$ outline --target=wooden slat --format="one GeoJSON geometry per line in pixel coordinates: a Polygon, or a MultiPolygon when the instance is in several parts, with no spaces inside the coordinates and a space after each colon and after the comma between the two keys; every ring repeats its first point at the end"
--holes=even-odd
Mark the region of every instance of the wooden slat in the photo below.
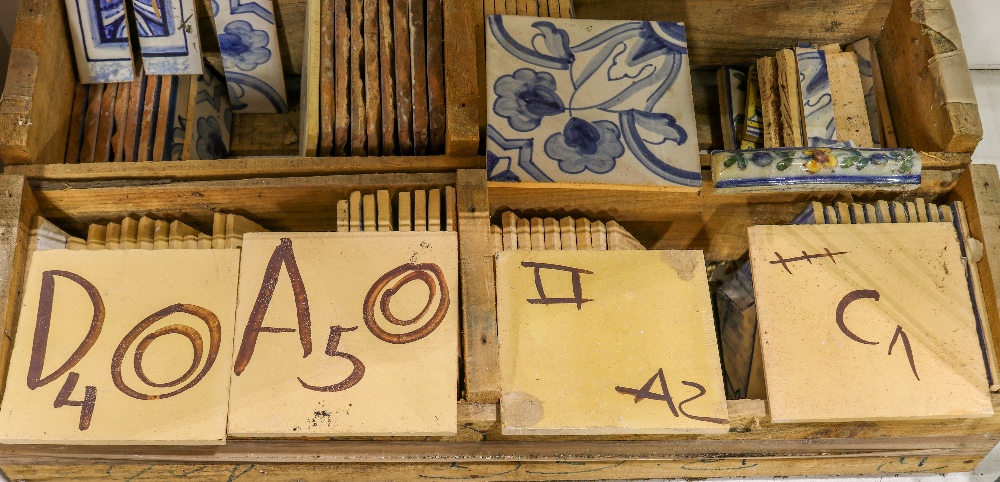
{"type": "MultiPolygon", "coordinates": [[[[633,0],[618,2],[603,0],[573,0],[578,18],[595,18],[619,20],[639,20],[685,22],[690,59],[692,66],[746,65],[763,55],[773,55],[776,50],[796,45],[799,41],[806,40],[817,45],[850,43],[866,36],[876,38],[882,33],[892,0],[875,0],[860,2],[853,0],[806,0],[796,3],[795,8],[770,0],[691,0],[687,1],[633,0]],[[735,19],[754,19],[750,21],[740,22],[735,19]]],[[[909,7],[896,1],[897,5],[909,7]]]]}
{"type": "Polygon", "coordinates": [[[965,56],[961,49],[961,40],[950,4],[931,0],[914,0],[910,2],[894,2],[881,34],[868,35],[879,40],[876,45],[877,57],[887,97],[891,120],[899,144],[923,150],[958,152],[972,152],[983,135],[983,127],[979,116],[965,56]]]}
{"type": "MultiPolygon", "coordinates": [[[[428,149],[431,154],[440,154],[445,152],[447,118],[445,102],[444,14],[442,0],[426,0],[426,26],[428,97],[429,140],[428,149]]],[[[472,22],[471,7],[470,1],[460,2],[470,14],[460,19],[468,22],[472,22]]],[[[472,31],[467,24],[463,30],[469,34],[465,42],[467,52],[471,46],[472,31]]],[[[466,71],[472,70],[468,67],[475,64],[471,56],[466,59],[471,62],[464,67],[466,71]]],[[[462,28],[458,25],[451,24],[448,28],[462,28]]],[[[471,76],[470,81],[475,85],[475,77],[471,76]]],[[[478,130],[478,119],[474,124],[478,130]]],[[[461,61],[457,58],[453,61],[461,61]]]]}
{"type": "Polygon", "coordinates": [[[348,0],[334,0],[335,29],[334,60],[335,81],[334,124],[334,151],[330,155],[339,156],[346,156],[350,150],[351,122],[351,117],[349,80],[351,76],[349,68],[351,56],[351,30],[347,7],[348,0]]]}
{"type": "Polygon", "coordinates": [[[444,122],[446,127],[446,139],[445,152],[449,155],[460,156],[476,154],[479,150],[480,126],[486,125],[480,121],[480,96],[478,74],[470,67],[478,64],[476,43],[470,40],[475,39],[476,13],[472,3],[483,0],[444,0],[443,23],[445,28],[444,39],[444,74],[446,79],[444,95],[447,100],[445,106],[447,110],[444,122]]]}
{"type": "Polygon", "coordinates": [[[379,30],[379,65],[381,76],[381,92],[380,96],[381,102],[381,154],[386,155],[392,155],[396,153],[396,92],[394,58],[395,51],[394,32],[392,26],[393,13],[391,9],[391,0],[379,0],[378,26],[379,30]]]}
{"type": "Polygon", "coordinates": [[[76,64],[69,32],[65,3],[45,0],[23,0],[16,3],[8,2],[4,5],[17,5],[16,27],[10,40],[10,60],[7,66],[7,81],[0,99],[0,155],[5,165],[33,163],[54,163],[64,159],[69,117],[73,103],[72,99],[76,82],[76,64]]]}
{"type": "Polygon", "coordinates": [[[408,0],[393,0],[393,35],[395,39],[394,61],[396,86],[395,95],[397,109],[396,111],[397,131],[399,151],[400,155],[413,155],[412,113],[412,82],[409,22],[408,0]]]}
{"type": "Polygon", "coordinates": [[[6,385],[6,376],[16,329],[16,322],[21,304],[21,287],[28,250],[29,233],[32,220],[38,212],[38,207],[30,188],[22,176],[0,176],[0,191],[7,194],[0,197],[0,328],[2,332],[0,336],[0,398],[6,385]]]}
{"type": "Polygon", "coordinates": [[[353,156],[362,156],[366,154],[367,126],[366,92],[362,74],[367,71],[367,62],[365,56],[365,39],[362,32],[365,4],[365,0],[350,0],[350,9],[349,13],[350,27],[350,126],[351,132],[349,152],[353,156]]]}
{"type": "Polygon", "coordinates": [[[365,126],[367,141],[366,153],[370,156],[376,156],[380,154],[382,126],[381,107],[379,48],[379,0],[363,0],[363,21],[362,32],[364,39],[364,78],[366,119],[365,126]]]}
{"type": "Polygon", "coordinates": [[[73,102],[73,106],[70,117],[70,123],[64,160],[66,164],[78,163],[81,145],[82,142],[85,111],[87,104],[88,89],[86,85],[77,84],[75,90],[73,102]]]}
{"type": "Polygon", "coordinates": [[[485,173],[481,170],[458,170],[456,200],[458,211],[458,225],[462,304],[462,331],[464,396],[467,401],[475,403],[494,403],[499,400],[500,390],[495,289],[493,247],[489,236],[490,230],[489,204],[485,173]]]}

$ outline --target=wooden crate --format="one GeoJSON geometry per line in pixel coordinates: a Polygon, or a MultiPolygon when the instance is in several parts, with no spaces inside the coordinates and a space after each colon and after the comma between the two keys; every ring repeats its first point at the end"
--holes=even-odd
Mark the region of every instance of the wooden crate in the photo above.
{"type": "MultiPolygon", "coordinates": [[[[458,435],[446,438],[357,438],[341,440],[234,440],[217,447],[0,446],[0,466],[10,478],[84,480],[101,477],[124,480],[137,475],[155,479],[178,477],[212,480],[227,476],[317,479],[388,480],[423,478],[479,478],[541,480],[938,472],[971,470],[1000,439],[1000,395],[993,398],[997,415],[983,419],[840,423],[771,424],[763,400],[733,400],[728,405],[733,428],[728,434],[712,435],[503,437],[498,424],[496,318],[488,227],[491,216],[508,207],[523,213],[570,213],[602,218],[615,217],[651,247],[704,249],[709,260],[732,259],[746,251],[746,226],[752,223],[785,223],[810,201],[839,195],[695,195],[674,193],[508,188],[487,190],[483,170],[461,170],[456,173],[376,174],[188,182],[128,181],[71,183],[29,182],[20,176],[0,176],[0,221],[0,317],[6,337],[0,338],[0,371],[5,371],[15,328],[30,219],[38,213],[79,236],[88,224],[151,211],[178,218],[199,227],[208,227],[215,210],[239,212],[274,230],[330,230],[335,224],[335,202],[354,190],[383,188],[391,190],[457,186],[460,258],[463,359],[458,435]]],[[[989,299],[995,304],[1000,260],[1000,231],[982,228],[1000,226],[1000,177],[992,166],[974,166],[952,188],[930,196],[938,201],[963,200],[968,207],[972,234],[983,240],[987,250],[980,270],[989,299]]]]}
{"type": "MultiPolygon", "coordinates": [[[[64,0],[22,0],[19,7],[7,82],[0,105],[0,158],[8,168],[7,172],[54,179],[158,178],[179,178],[198,179],[248,177],[271,174],[298,175],[368,172],[431,172],[480,167],[481,160],[462,156],[475,156],[479,148],[476,71],[465,66],[475,65],[475,46],[464,39],[473,39],[474,11],[471,3],[465,0],[443,0],[445,21],[446,151],[445,156],[364,158],[297,158],[298,142],[287,143],[299,135],[299,115],[297,88],[289,88],[290,113],[282,114],[238,114],[234,116],[231,151],[233,157],[281,156],[285,159],[251,159],[212,161],[172,161],[169,167],[153,163],[128,163],[62,164],[76,82],[76,71],[64,0]]],[[[306,0],[274,0],[282,65],[290,86],[297,86],[302,72],[306,0]]],[[[220,59],[211,12],[211,0],[198,0],[199,22],[205,58],[220,59]]]]}

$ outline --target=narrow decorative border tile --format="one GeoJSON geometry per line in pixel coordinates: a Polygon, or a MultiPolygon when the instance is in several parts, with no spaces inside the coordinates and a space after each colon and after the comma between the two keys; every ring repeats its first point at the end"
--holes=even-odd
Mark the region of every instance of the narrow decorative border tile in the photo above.
{"type": "Polygon", "coordinates": [[[788,191],[880,188],[878,189],[904,190],[915,189],[921,182],[921,159],[918,153],[910,149],[851,149],[808,148],[802,149],[749,150],[745,151],[716,151],[712,153],[712,169],[715,188],[719,191],[788,191]]]}
{"type": "Polygon", "coordinates": [[[201,49],[194,0],[132,0],[136,25],[144,68],[149,75],[189,75],[202,73],[201,49]]]}
{"type": "Polygon", "coordinates": [[[126,11],[125,0],[65,0],[70,29],[72,34],[79,78],[81,84],[126,82],[134,79],[135,73],[126,11]]]}
{"type": "Polygon", "coordinates": [[[211,0],[229,94],[233,110],[242,113],[285,113],[288,109],[283,69],[279,53],[274,12],[272,0],[211,0]]]}

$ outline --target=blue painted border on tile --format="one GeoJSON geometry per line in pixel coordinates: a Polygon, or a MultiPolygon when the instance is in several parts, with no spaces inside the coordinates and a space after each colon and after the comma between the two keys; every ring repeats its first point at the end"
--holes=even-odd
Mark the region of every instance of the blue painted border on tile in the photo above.
{"type": "Polygon", "coordinates": [[[745,187],[807,185],[814,184],[818,185],[835,184],[851,184],[889,186],[904,185],[919,185],[921,181],[921,174],[914,175],[892,176],[845,176],[839,175],[804,177],[763,178],[749,179],[735,179],[723,180],[716,183],[715,188],[732,188],[745,187]]]}
{"type": "Polygon", "coordinates": [[[965,262],[967,287],[969,291],[971,303],[975,320],[978,339],[983,357],[987,379],[989,386],[994,386],[994,381],[992,377],[990,368],[991,366],[983,327],[982,316],[976,301],[974,285],[971,270],[976,268],[969,265],[971,261],[967,252],[964,241],[967,235],[962,229],[959,212],[954,202],[950,207],[952,212],[953,224],[958,238],[961,256],[965,262]]]}
{"type": "MultiPolygon", "coordinates": [[[[132,58],[128,57],[124,58],[96,59],[91,58],[87,43],[87,31],[84,27],[84,23],[82,17],[84,13],[80,6],[80,0],[75,0],[77,11],[77,20],[79,25],[82,38],[82,43],[84,51],[84,55],[88,63],[93,62],[108,62],[127,61],[131,62],[132,58]]],[[[114,43],[120,44],[128,42],[128,39],[114,43]]],[[[90,0],[84,0],[85,2],[90,0]]]]}
{"type": "Polygon", "coordinates": [[[497,129],[492,126],[487,126],[487,131],[488,139],[496,144],[505,150],[518,149],[518,154],[517,165],[530,176],[539,182],[554,182],[554,180],[537,167],[532,160],[533,152],[533,143],[532,139],[508,139],[501,134],[497,129]]]}
{"type": "MultiPolygon", "coordinates": [[[[185,57],[190,55],[189,44],[187,36],[187,31],[181,26],[177,26],[177,28],[182,34],[184,42],[183,43],[183,52],[148,52],[142,46],[140,40],[140,50],[143,57],[185,57]]],[[[177,6],[180,12],[180,17],[183,23],[185,19],[185,14],[182,1],[179,1],[177,6]]],[[[191,21],[196,23],[197,21],[192,12],[191,21]]],[[[149,38],[170,38],[168,37],[146,37],[149,38]]]]}

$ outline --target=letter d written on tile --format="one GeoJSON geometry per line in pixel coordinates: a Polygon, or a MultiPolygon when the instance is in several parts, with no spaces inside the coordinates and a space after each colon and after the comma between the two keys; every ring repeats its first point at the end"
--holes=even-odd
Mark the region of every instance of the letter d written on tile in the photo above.
{"type": "Polygon", "coordinates": [[[229,418],[229,435],[243,437],[446,435],[456,433],[457,413],[459,289],[457,237],[455,232],[391,233],[251,233],[244,235],[229,418]]]}
{"type": "Polygon", "coordinates": [[[239,261],[238,250],[112,251],[79,251],[55,250],[34,253],[26,276],[24,294],[4,397],[0,404],[0,442],[42,444],[224,444],[239,261]]]}

